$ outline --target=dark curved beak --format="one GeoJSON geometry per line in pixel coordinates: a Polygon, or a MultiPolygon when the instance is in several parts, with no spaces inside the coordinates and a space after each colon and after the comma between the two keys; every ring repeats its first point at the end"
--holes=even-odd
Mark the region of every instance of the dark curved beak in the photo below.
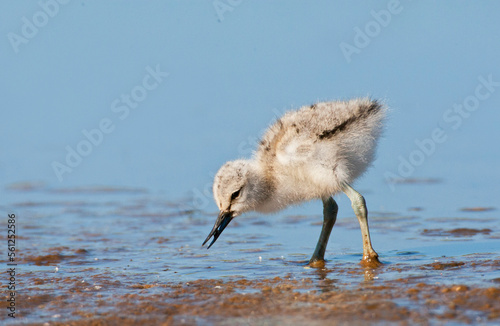
{"type": "Polygon", "coordinates": [[[225,211],[221,211],[218,216],[214,226],[208,236],[203,243],[202,245],[203,247],[212,236],[213,236],[213,240],[207,248],[208,249],[212,246],[226,227],[234,217],[233,212],[225,211]]]}

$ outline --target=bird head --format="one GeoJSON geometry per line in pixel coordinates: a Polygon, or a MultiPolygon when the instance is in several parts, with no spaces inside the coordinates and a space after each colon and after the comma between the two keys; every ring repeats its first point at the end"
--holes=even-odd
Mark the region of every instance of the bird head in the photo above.
{"type": "Polygon", "coordinates": [[[245,212],[252,210],[257,199],[253,196],[256,184],[252,180],[254,176],[250,162],[245,160],[238,160],[228,162],[221,167],[215,177],[213,187],[213,192],[215,201],[220,210],[218,217],[212,230],[204,242],[203,245],[213,236],[213,240],[208,247],[209,249],[233,218],[245,212]]]}

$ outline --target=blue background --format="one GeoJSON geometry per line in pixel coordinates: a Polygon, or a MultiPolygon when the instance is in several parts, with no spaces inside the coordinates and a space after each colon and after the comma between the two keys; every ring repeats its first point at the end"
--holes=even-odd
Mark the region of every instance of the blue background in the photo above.
{"type": "Polygon", "coordinates": [[[222,2],[232,9],[219,14],[212,1],[73,1],[60,5],[34,35],[16,48],[9,39],[13,33],[23,38],[22,27],[43,10],[40,4],[54,1],[1,1],[0,6],[0,123],[0,179],[3,196],[8,185],[28,182],[51,188],[66,188],[99,185],[143,188],[175,200],[189,200],[204,193],[205,198],[193,201],[198,208],[212,210],[216,209],[208,192],[215,172],[226,160],[251,156],[251,148],[268,124],[284,111],[319,101],[365,96],[383,99],[391,111],[374,166],[357,185],[367,192],[375,209],[398,210],[425,205],[432,208],[430,214],[453,214],[463,206],[495,206],[500,182],[498,141],[500,137],[500,86],[496,88],[456,130],[443,117],[446,111],[473,95],[481,77],[500,81],[500,19],[500,3],[491,1],[401,1],[385,26],[377,23],[372,12],[386,11],[391,1],[260,1],[222,2]],[[81,130],[97,128],[102,118],[110,118],[115,128],[60,182],[52,167],[54,161],[64,164],[68,145],[74,149],[84,138],[81,130]],[[408,159],[418,148],[415,141],[430,138],[435,128],[443,128],[447,138],[407,176],[416,179],[440,179],[438,183],[387,184],[386,172],[397,174],[401,158],[408,159]],[[123,121],[111,108],[113,102],[142,83],[148,67],[158,67],[169,74],[123,121]],[[378,24],[380,30],[368,37],[368,44],[346,59],[340,45],[344,43],[354,46],[357,32],[378,24]]]}

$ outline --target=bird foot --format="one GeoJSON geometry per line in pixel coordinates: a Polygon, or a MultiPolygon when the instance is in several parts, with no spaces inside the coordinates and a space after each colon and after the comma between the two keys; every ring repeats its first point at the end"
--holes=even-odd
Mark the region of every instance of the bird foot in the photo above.
{"type": "Polygon", "coordinates": [[[325,266],[325,260],[323,259],[311,259],[308,264],[307,266],[314,268],[324,268],[325,266]]]}
{"type": "Polygon", "coordinates": [[[372,254],[368,254],[363,256],[363,258],[360,263],[361,265],[362,266],[366,268],[377,268],[381,266],[383,264],[379,261],[378,256],[378,254],[374,253],[372,254]]]}

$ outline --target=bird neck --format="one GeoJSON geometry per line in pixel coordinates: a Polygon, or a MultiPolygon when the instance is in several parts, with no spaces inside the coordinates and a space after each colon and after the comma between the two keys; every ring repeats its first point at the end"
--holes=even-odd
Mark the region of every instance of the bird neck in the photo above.
{"type": "Polygon", "coordinates": [[[265,206],[267,203],[273,196],[275,189],[275,182],[264,169],[262,169],[258,163],[259,162],[251,161],[249,163],[249,171],[248,182],[251,189],[250,193],[252,194],[251,202],[252,200],[254,210],[260,211],[259,207],[265,206]]]}

